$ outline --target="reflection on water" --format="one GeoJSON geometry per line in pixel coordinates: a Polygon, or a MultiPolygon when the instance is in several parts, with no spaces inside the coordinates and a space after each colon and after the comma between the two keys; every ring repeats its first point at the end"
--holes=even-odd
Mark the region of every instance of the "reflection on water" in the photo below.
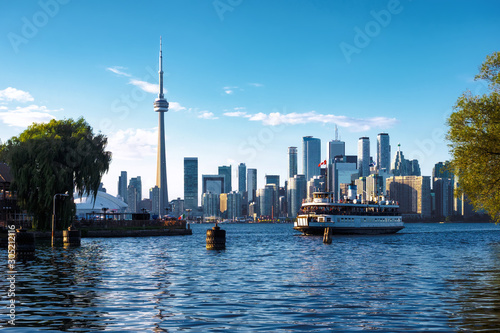
{"type": "MultiPolygon", "coordinates": [[[[294,232],[291,225],[223,225],[227,232],[226,251],[206,251],[205,246],[205,232],[208,226],[193,225],[193,236],[107,239],[82,239],[82,247],[64,249],[38,246],[35,260],[17,264],[16,327],[20,333],[29,329],[71,331],[151,331],[158,332],[193,331],[309,331],[335,330],[430,331],[473,331],[500,328],[500,228],[491,224],[410,224],[400,233],[393,235],[369,236],[334,236],[332,244],[324,245],[320,237],[303,237],[294,232]]],[[[1,263],[4,274],[0,282],[0,290],[8,290],[6,259],[1,263]]],[[[7,311],[2,311],[0,324],[6,327],[7,311]]],[[[5,310],[8,300],[2,295],[1,305],[5,310]]],[[[6,258],[6,250],[1,250],[0,255],[6,258]]]]}

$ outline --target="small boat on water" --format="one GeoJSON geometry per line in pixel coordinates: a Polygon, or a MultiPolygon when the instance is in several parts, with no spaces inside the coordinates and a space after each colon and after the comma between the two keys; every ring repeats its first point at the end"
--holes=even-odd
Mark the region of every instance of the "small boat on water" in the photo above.
{"type": "Polygon", "coordinates": [[[323,235],[325,228],[330,227],[334,234],[386,234],[395,233],[404,228],[404,226],[397,202],[391,201],[386,201],[381,198],[366,202],[362,202],[356,198],[356,194],[350,194],[349,197],[339,202],[333,201],[333,194],[329,192],[315,192],[312,200],[307,200],[303,203],[294,223],[294,229],[300,231],[306,235],[323,235]]]}

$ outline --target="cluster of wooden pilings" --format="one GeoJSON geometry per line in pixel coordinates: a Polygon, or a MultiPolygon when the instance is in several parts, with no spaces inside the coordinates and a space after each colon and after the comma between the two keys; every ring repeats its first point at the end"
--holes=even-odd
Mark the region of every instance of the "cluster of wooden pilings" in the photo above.
{"type": "MultiPolygon", "coordinates": [[[[36,237],[34,232],[30,232],[22,228],[15,229],[12,227],[2,231],[0,235],[0,247],[8,248],[9,258],[23,259],[33,259],[36,251],[36,237]]],[[[64,247],[72,247],[81,245],[81,231],[68,228],[68,230],[63,230],[63,243],[64,247]]]]}

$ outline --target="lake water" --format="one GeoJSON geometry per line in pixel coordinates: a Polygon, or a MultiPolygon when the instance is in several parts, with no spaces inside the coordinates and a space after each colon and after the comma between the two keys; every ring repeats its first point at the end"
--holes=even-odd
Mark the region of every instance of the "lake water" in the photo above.
{"type": "MultiPolygon", "coordinates": [[[[238,224],[220,225],[227,232],[226,251],[209,251],[205,250],[205,235],[208,225],[192,225],[193,236],[104,239],[82,239],[82,247],[69,249],[37,246],[36,260],[16,265],[16,328],[8,326],[7,273],[7,260],[2,261],[0,325],[13,332],[48,331],[102,331],[198,332],[271,331],[278,332],[379,330],[384,331],[441,331],[446,332],[492,330],[500,330],[500,227],[493,224],[406,224],[406,228],[397,234],[373,236],[334,236],[332,244],[323,244],[321,237],[302,236],[293,230],[291,224],[238,224]]],[[[1,249],[0,256],[7,259],[7,251],[1,249]]]]}

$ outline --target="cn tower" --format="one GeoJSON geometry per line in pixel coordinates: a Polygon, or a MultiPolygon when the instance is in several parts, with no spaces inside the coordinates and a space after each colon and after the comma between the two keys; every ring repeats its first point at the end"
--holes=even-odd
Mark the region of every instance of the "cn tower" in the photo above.
{"type": "Polygon", "coordinates": [[[154,103],[154,111],[158,113],[159,117],[158,134],[157,168],[156,184],[159,189],[159,215],[162,216],[168,212],[166,210],[169,206],[167,182],[166,161],[165,131],[164,122],[164,113],[168,111],[169,104],[164,97],[163,90],[163,81],[162,58],[162,47],[161,36],[160,38],[159,67],[159,94],[154,103]]]}

